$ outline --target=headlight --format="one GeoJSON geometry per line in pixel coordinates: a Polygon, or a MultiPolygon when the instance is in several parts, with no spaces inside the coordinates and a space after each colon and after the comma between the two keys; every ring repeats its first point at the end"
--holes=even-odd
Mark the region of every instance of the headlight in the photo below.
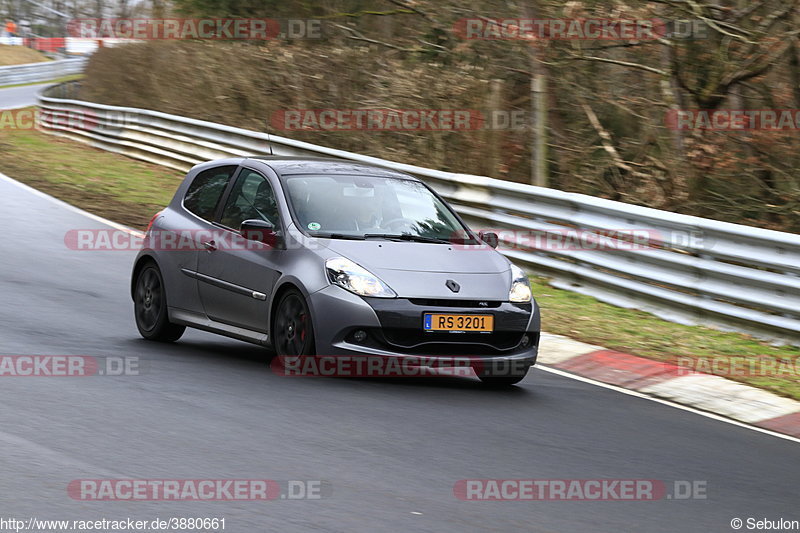
{"type": "Polygon", "coordinates": [[[511,267],[512,279],[509,297],[509,302],[520,303],[526,303],[531,301],[532,297],[532,293],[528,277],[520,268],[512,264],[511,267]]]}
{"type": "Polygon", "coordinates": [[[345,258],[339,257],[326,260],[326,271],[330,282],[358,295],[370,297],[393,298],[397,296],[393,290],[376,276],[367,270],[355,263],[345,258]]]}

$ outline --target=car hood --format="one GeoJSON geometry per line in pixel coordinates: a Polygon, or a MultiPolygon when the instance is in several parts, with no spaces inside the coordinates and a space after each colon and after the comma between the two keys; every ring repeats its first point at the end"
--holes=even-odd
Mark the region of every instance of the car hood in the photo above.
{"type": "Polygon", "coordinates": [[[507,259],[497,252],[487,246],[468,246],[373,240],[365,241],[356,241],[331,239],[326,241],[330,250],[351,260],[370,270],[391,270],[421,272],[488,274],[495,274],[508,271],[510,267],[507,259]]]}
{"type": "Polygon", "coordinates": [[[510,286],[509,262],[501,254],[485,246],[470,246],[384,241],[361,241],[327,240],[329,250],[355,262],[372,272],[385,282],[402,298],[431,298],[450,299],[507,300],[510,286]],[[448,287],[448,281],[454,281],[458,287],[457,293],[448,287]]]}

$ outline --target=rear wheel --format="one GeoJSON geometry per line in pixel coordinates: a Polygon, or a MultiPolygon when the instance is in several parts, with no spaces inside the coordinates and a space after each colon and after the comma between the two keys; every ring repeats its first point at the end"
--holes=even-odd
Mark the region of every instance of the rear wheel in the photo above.
{"type": "Polygon", "coordinates": [[[134,292],[134,308],[136,324],[140,333],[145,339],[163,342],[174,342],[182,336],[186,327],[169,322],[167,310],[167,303],[163,280],[158,267],[154,264],[148,264],[140,270],[136,282],[134,292]]]}
{"type": "Polygon", "coordinates": [[[307,304],[302,294],[294,288],[283,294],[276,308],[276,313],[273,328],[273,346],[278,356],[291,357],[315,355],[314,339],[314,333],[311,315],[307,304]]]}

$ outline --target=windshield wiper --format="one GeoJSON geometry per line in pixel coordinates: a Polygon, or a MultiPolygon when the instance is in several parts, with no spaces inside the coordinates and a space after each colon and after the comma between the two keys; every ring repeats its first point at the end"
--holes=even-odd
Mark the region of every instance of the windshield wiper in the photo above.
{"type": "Polygon", "coordinates": [[[365,240],[365,237],[361,235],[346,234],[338,233],[316,233],[311,236],[318,238],[344,239],[351,240],[365,240]]]}
{"type": "Polygon", "coordinates": [[[377,238],[375,239],[381,238],[389,240],[396,240],[427,243],[448,244],[452,244],[452,241],[441,239],[409,234],[410,233],[403,233],[401,234],[365,234],[364,239],[377,238]]]}

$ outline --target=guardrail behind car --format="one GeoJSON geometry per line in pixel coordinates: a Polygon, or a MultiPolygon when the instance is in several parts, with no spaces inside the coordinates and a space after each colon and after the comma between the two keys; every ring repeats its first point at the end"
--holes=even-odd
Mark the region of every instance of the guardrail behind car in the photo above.
{"type": "Polygon", "coordinates": [[[800,343],[800,235],[785,233],[668,212],[594,197],[479,176],[439,171],[334,149],[286,138],[149,110],[101,105],[75,99],[77,85],[73,83],[54,87],[39,96],[41,126],[45,131],[138,159],[183,171],[202,161],[229,156],[268,155],[271,149],[275,155],[320,156],[358,161],[410,173],[423,179],[445,197],[473,228],[500,230],[500,250],[515,262],[554,277],[554,286],[591,295],[617,305],[639,308],[676,322],[706,324],[753,333],[762,337],[800,343]],[[647,249],[634,249],[622,238],[616,247],[592,249],[547,245],[548,238],[561,243],[568,234],[603,236],[609,230],[647,232],[647,249]],[[540,235],[539,246],[530,242],[540,235]]]}
{"type": "Polygon", "coordinates": [[[60,60],[0,67],[0,86],[12,85],[30,83],[43,82],[82,72],[87,62],[87,58],[75,58],[60,60]]]}

